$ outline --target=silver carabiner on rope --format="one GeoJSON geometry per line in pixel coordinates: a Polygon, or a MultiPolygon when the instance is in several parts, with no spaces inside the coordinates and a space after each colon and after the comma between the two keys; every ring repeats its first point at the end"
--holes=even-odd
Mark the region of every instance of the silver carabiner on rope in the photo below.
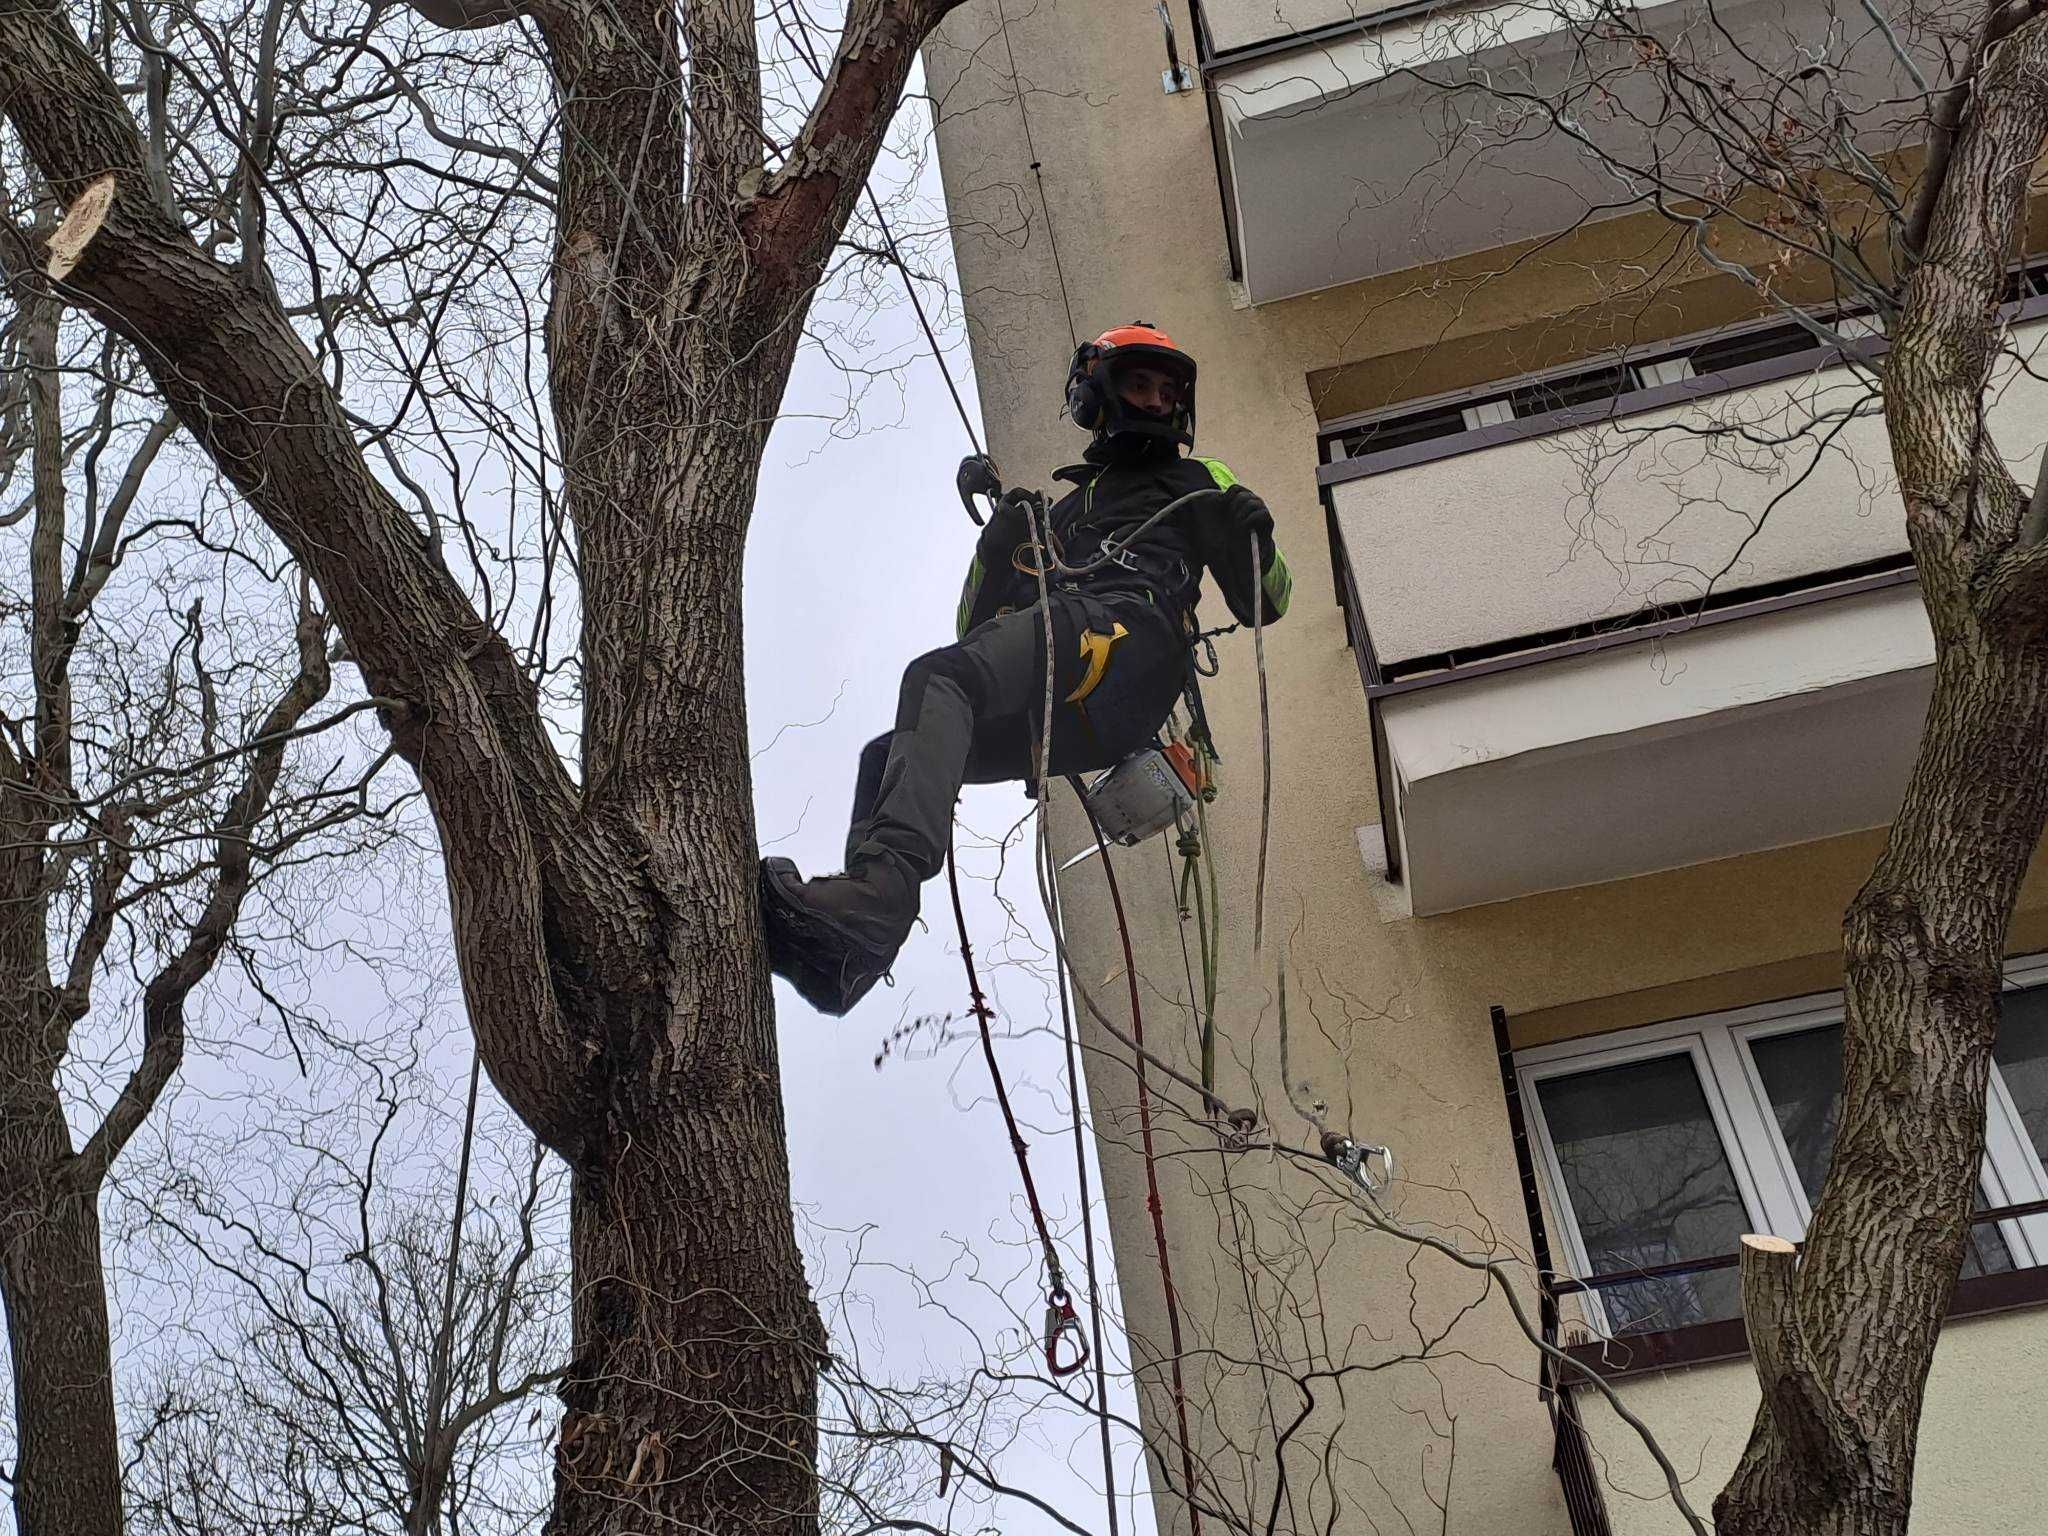
{"type": "Polygon", "coordinates": [[[1351,1138],[1332,1133],[1325,1136],[1323,1148],[1326,1158],[1371,1197],[1377,1199],[1390,1185],[1396,1176],[1395,1156],[1389,1147],[1356,1141],[1351,1138]]]}

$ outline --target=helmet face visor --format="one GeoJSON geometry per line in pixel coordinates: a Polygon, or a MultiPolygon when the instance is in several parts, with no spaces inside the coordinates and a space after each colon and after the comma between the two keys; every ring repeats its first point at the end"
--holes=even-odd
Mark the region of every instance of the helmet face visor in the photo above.
{"type": "Polygon", "coordinates": [[[1150,356],[1113,356],[1105,363],[1107,385],[1127,411],[1136,416],[1149,416],[1168,421],[1186,403],[1189,392],[1186,370],[1150,356]]]}
{"type": "Polygon", "coordinates": [[[1104,426],[1111,434],[1128,433],[1169,438],[1188,444],[1192,439],[1195,376],[1192,360],[1176,350],[1147,346],[1121,346],[1096,363],[1106,409],[1104,426]]]}

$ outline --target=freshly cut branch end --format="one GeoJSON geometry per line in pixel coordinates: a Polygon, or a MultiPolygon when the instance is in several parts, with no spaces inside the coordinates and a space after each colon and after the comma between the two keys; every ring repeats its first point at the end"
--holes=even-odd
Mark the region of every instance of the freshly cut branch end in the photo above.
{"type": "Polygon", "coordinates": [[[91,241],[105,222],[115,196],[116,177],[110,172],[91,183],[74,202],[48,242],[49,254],[45,269],[46,276],[53,281],[62,281],[75,269],[91,241]]]}
{"type": "Polygon", "coordinates": [[[1788,1334],[1792,1333],[1792,1288],[1797,1271],[1796,1246],[1787,1240],[1768,1234],[1746,1234],[1739,1240],[1740,1278],[1744,1319],[1758,1373],[1766,1381],[1791,1369],[1795,1352],[1788,1334]]]}

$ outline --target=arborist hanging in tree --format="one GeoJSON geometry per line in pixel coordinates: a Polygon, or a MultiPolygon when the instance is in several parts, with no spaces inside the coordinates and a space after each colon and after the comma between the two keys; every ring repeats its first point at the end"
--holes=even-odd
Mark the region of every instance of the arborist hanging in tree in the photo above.
{"type": "Polygon", "coordinates": [[[805,880],[787,858],[762,861],[762,899],[772,968],[824,1013],[845,1014],[888,971],[918,915],[920,886],[944,867],[955,801],[962,784],[1036,779],[1042,743],[1046,669],[1040,570],[1049,596],[1054,644],[1050,772],[1061,776],[1108,768],[1149,747],[1188,683],[1202,570],[1210,571],[1239,622],[1273,622],[1285,614],[1292,583],[1266,505],[1216,460],[1181,456],[1194,440],[1196,366],[1163,332],[1139,322],[1115,328],[1077,349],[1069,370],[1065,403],[1073,422],[1094,434],[1082,463],[1055,472],[1074,487],[1043,516],[1049,553],[1033,548],[1027,492],[1005,495],[981,533],[956,616],[959,641],[913,660],[904,674],[894,729],[870,742],[861,755],[843,874],[805,880]]]}

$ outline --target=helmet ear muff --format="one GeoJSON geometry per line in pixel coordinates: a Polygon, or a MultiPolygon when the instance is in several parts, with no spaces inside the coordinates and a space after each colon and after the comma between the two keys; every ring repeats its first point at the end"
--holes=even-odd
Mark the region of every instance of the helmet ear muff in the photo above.
{"type": "Polygon", "coordinates": [[[1071,420],[1084,430],[1094,431],[1103,423],[1107,397],[1095,366],[1101,350],[1092,343],[1085,343],[1076,350],[1070,366],[1066,394],[1066,406],[1071,420]]]}

